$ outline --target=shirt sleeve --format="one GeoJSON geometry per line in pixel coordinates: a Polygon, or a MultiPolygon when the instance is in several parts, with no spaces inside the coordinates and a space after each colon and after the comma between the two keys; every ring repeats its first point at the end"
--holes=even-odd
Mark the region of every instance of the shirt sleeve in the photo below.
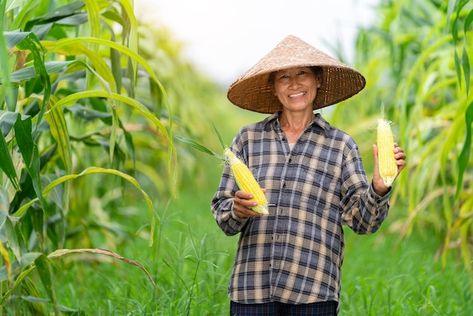
{"type": "MultiPolygon", "coordinates": [[[[234,179],[231,173],[230,167],[225,163],[219,186],[211,202],[211,209],[214,217],[217,223],[224,233],[228,235],[234,235],[242,231],[249,218],[241,218],[236,215],[233,210],[233,197],[238,188],[234,179]]],[[[243,139],[242,133],[241,131],[235,138],[230,148],[237,156],[245,161],[245,152],[242,139],[243,139]]]]}
{"type": "Polygon", "coordinates": [[[356,145],[350,149],[348,153],[344,158],[342,173],[342,192],[341,207],[343,223],[348,225],[353,231],[359,234],[364,234],[373,233],[377,231],[388,214],[389,206],[389,198],[391,189],[383,196],[378,195],[374,190],[373,186],[368,181],[363,167],[361,157],[356,145]]]}

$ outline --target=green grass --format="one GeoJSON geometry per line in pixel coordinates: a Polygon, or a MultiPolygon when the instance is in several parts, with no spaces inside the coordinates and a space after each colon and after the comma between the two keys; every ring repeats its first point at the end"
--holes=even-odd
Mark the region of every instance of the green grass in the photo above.
{"type": "MultiPolygon", "coordinates": [[[[219,230],[210,212],[209,201],[217,184],[220,168],[215,160],[202,156],[211,171],[205,175],[197,175],[192,179],[201,185],[184,187],[178,199],[160,212],[159,242],[152,248],[147,247],[147,240],[135,234],[147,220],[145,209],[135,213],[123,210],[114,213],[115,219],[120,218],[126,228],[134,233],[124,239],[116,238],[118,253],[142,262],[155,277],[157,288],[153,288],[143,273],[135,267],[119,262],[99,263],[95,261],[78,262],[60,261],[55,266],[55,285],[60,303],[92,315],[228,315],[228,302],[226,291],[236,247],[237,237],[227,237],[219,230]]],[[[433,234],[413,234],[399,243],[395,233],[390,233],[386,224],[378,233],[368,236],[358,236],[346,229],[346,251],[342,274],[342,299],[340,315],[473,315],[472,298],[468,281],[470,277],[461,264],[451,257],[445,270],[433,259],[438,242],[433,234]]]]}

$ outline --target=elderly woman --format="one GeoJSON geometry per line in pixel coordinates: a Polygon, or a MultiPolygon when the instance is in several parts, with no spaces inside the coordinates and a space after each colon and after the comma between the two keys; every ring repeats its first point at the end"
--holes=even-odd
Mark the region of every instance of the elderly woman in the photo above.
{"type": "MultiPolygon", "coordinates": [[[[336,315],[340,296],[340,275],[344,245],[342,223],[361,234],[376,232],[388,213],[390,188],[384,185],[377,168],[377,147],[373,146],[375,167],[372,181],[368,182],[356,143],[350,136],[329,124],[315,110],[338,102],[353,96],[365,87],[365,79],[360,73],[323,53],[294,36],[288,36],[259,62],[229,87],[228,99],[241,108],[271,115],[262,121],[242,128],[233,141],[231,148],[249,167],[266,194],[269,204],[269,215],[260,216],[250,209],[256,204],[248,192],[239,191],[228,167],[225,167],[218,189],[212,201],[212,211],[219,226],[228,235],[241,234],[229,289],[231,315],[336,315]]],[[[396,145],[393,150],[400,173],[405,164],[405,153],[396,145]]]]}

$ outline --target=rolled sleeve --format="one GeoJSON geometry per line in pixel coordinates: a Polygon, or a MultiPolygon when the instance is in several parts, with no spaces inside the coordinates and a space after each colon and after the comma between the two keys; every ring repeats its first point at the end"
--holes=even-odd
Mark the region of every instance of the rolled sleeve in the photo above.
{"type": "MultiPolygon", "coordinates": [[[[236,215],[233,210],[233,196],[238,189],[235,181],[232,175],[229,166],[225,164],[219,187],[212,200],[211,207],[215,220],[219,226],[226,235],[234,235],[242,231],[243,228],[248,220],[248,218],[241,218],[236,215]]],[[[240,157],[243,156],[242,151],[242,134],[241,130],[232,143],[231,150],[239,155],[240,157]]]]}
{"type": "Polygon", "coordinates": [[[357,147],[351,149],[345,160],[344,170],[347,174],[343,183],[345,193],[341,201],[341,206],[343,223],[349,226],[355,232],[359,234],[366,234],[373,233],[377,231],[388,214],[389,206],[389,200],[391,189],[385,195],[381,196],[376,193],[372,184],[369,184],[365,174],[357,147]]]}

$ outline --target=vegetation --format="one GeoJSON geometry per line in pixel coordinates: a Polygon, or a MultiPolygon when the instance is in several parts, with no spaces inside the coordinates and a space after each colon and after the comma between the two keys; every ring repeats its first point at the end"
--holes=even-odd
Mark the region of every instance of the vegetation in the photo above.
{"type": "MultiPolygon", "coordinates": [[[[428,0],[412,1],[404,0],[399,1],[382,1],[379,10],[380,19],[376,25],[359,31],[357,42],[357,66],[368,78],[367,87],[360,95],[337,107],[332,116],[333,123],[343,127],[356,138],[364,153],[369,152],[377,119],[380,115],[380,105],[384,105],[386,119],[392,120],[397,142],[406,150],[408,158],[407,169],[397,181],[393,195],[393,202],[407,211],[395,224],[401,235],[407,235],[416,229],[432,229],[436,235],[443,236],[439,253],[445,266],[448,249],[460,249],[465,267],[472,269],[473,231],[473,166],[471,138],[473,115],[473,101],[470,66],[473,49],[473,4],[468,0],[444,1],[428,0]]],[[[371,161],[368,155],[365,160],[371,161]]]]}
{"type": "MultiPolygon", "coordinates": [[[[217,122],[227,144],[241,125],[262,118],[230,106],[223,92],[181,57],[179,45],[167,31],[140,24],[133,13],[132,0],[69,1],[65,0],[0,0],[0,217],[0,314],[91,314],[219,315],[229,313],[226,292],[238,237],[224,237],[210,214],[209,203],[219,179],[222,163],[191,148],[179,140],[196,139],[213,149],[221,148],[208,121],[217,122]]],[[[471,315],[471,281],[473,233],[473,166],[471,136],[473,109],[470,68],[472,52],[473,4],[465,0],[441,0],[398,1],[382,0],[378,10],[379,22],[358,32],[356,65],[368,79],[368,87],[359,95],[323,113],[333,124],[351,133],[359,144],[368,171],[372,163],[370,154],[381,103],[387,119],[391,120],[397,140],[408,153],[408,168],[394,186],[391,214],[384,226],[374,236],[357,236],[348,231],[342,283],[341,315],[471,315]]]]}

